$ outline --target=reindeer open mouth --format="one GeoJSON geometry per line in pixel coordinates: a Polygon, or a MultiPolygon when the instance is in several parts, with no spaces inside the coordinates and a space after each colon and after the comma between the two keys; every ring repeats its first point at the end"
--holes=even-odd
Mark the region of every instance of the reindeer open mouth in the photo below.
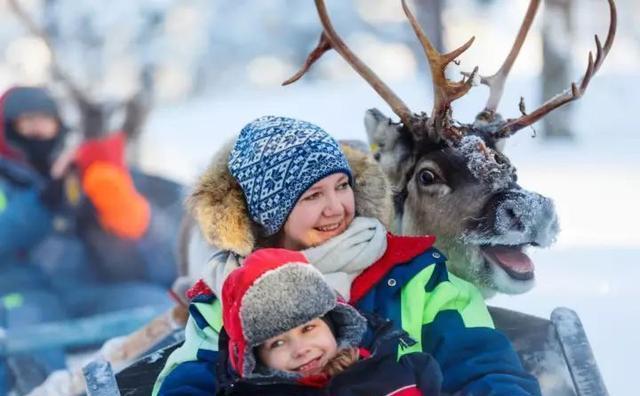
{"type": "Polygon", "coordinates": [[[484,269],[476,268],[475,273],[486,272],[482,277],[485,288],[508,292],[519,292],[532,286],[535,275],[535,265],[525,250],[530,247],[546,247],[551,245],[555,240],[559,231],[558,221],[553,202],[548,198],[536,193],[521,189],[515,185],[510,189],[494,194],[484,204],[481,211],[482,215],[467,223],[462,243],[468,247],[477,249],[476,259],[483,262],[475,264],[484,269]]]}
{"type": "Polygon", "coordinates": [[[534,279],[534,264],[524,250],[527,245],[512,246],[502,245],[498,245],[492,246],[488,245],[480,246],[480,251],[485,260],[488,265],[492,264],[497,266],[503,270],[512,278],[516,280],[525,281],[534,279]]]}

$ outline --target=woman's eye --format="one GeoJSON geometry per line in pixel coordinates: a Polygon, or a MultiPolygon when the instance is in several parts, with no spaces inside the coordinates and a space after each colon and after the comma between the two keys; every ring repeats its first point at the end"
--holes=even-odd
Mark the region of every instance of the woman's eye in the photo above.
{"type": "Polygon", "coordinates": [[[348,188],[349,188],[349,183],[347,182],[343,182],[345,183],[340,183],[337,187],[336,189],[339,190],[344,190],[348,188]]]}
{"type": "Polygon", "coordinates": [[[422,170],[418,175],[418,179],[421,184],[425,186],[431,185],[435,182],[436,178],[435,174],[431,171],[427,170],[422,170]]]}
{"type": "Polygon", "coordinates": [[[320,197],[320,193],[319,192],[315,192],[315,193],[309,195],[303,198],[305,200],[309,201],[314,200],[320,197]]]}

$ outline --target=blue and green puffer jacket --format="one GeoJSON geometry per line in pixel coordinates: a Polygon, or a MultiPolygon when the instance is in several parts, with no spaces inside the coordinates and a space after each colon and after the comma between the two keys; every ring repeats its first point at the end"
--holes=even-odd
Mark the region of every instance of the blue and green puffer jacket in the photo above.
{"type": "MultiPolygon", "coordinates": [[[[477,396],[486,395],[541,395],[538,381],[524,370],[508,339],[495,329],[481,294],[474,286],[448,273],[444,255],[433,247],[434,237],[410,237],[388,234],[388,247],[384,256],[362,273],[352,284],[352,302],[360,311],[373,313],[389,319],[417,342],[413,346],[398,348],[397,357],[413,352],[426,352],[432,355],[440,365],[443,375],[442,392],[477,396]]],[[[153,394],[168,395],[215,395],[217,387],[215,369],[218,358],[218,338],[222,323],[220,301],[207,293],[194,298],[190,306],[190,317],[187,324],[185,343],[170,356],[156,383],[153,394]]]]}

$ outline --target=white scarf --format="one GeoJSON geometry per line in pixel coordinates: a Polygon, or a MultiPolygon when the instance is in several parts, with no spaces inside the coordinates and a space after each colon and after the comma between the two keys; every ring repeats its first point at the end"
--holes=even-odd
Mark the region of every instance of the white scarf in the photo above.
{"type": "MultiPolygon", "coordinates": [[[[354,279],[383,255],[387,248],[386,229],[376,218],[356,217],[344,232],[321,245],[301,251],[307,258],[310,263],[323,273],[328,284],[342,296],[345,300],[349,301],[351,285],[354,279]]],[[[242,258],[228,251],[219,251],[211,257],[202,278],[214,292],[217,296],[221,296],[222,285],[229,273],[240,266],[242,258]]]]}
{"type": "Polygon", "coordinates": [[[347,229],[341,234],[316,247],[309,248],[302,251],[312,265],[323,273],[328,284],[342,296],[345,300],[349,302],[351,285],[354,279],[362,272],[378,260],[383,255],[387,248],[386,229],[376,218],[356,217],[347,229]]]}

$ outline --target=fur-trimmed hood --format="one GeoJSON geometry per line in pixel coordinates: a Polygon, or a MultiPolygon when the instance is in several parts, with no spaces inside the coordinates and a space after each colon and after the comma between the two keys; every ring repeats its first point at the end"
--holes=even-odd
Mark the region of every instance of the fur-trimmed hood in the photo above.
{"type": "MultiPolygon", "coordinates": [[[[200,178],[188,200],[188,207],[199,226],[207,242],[222,250],[228,250],[245,257],[255,249],[263,239],[260,227],[250,219],[243,192],[239,185],[228,170],[227,163],[234,141],[226,143],[217,153],[208,168],[200,178]]],[[[356,215],[377,218],[389,229],[393,218],[393,210],[390,186],[382,170],[369,153],[365,153],[343,144],[342,149],[349,162],[353,174],[356,215]]]]}

